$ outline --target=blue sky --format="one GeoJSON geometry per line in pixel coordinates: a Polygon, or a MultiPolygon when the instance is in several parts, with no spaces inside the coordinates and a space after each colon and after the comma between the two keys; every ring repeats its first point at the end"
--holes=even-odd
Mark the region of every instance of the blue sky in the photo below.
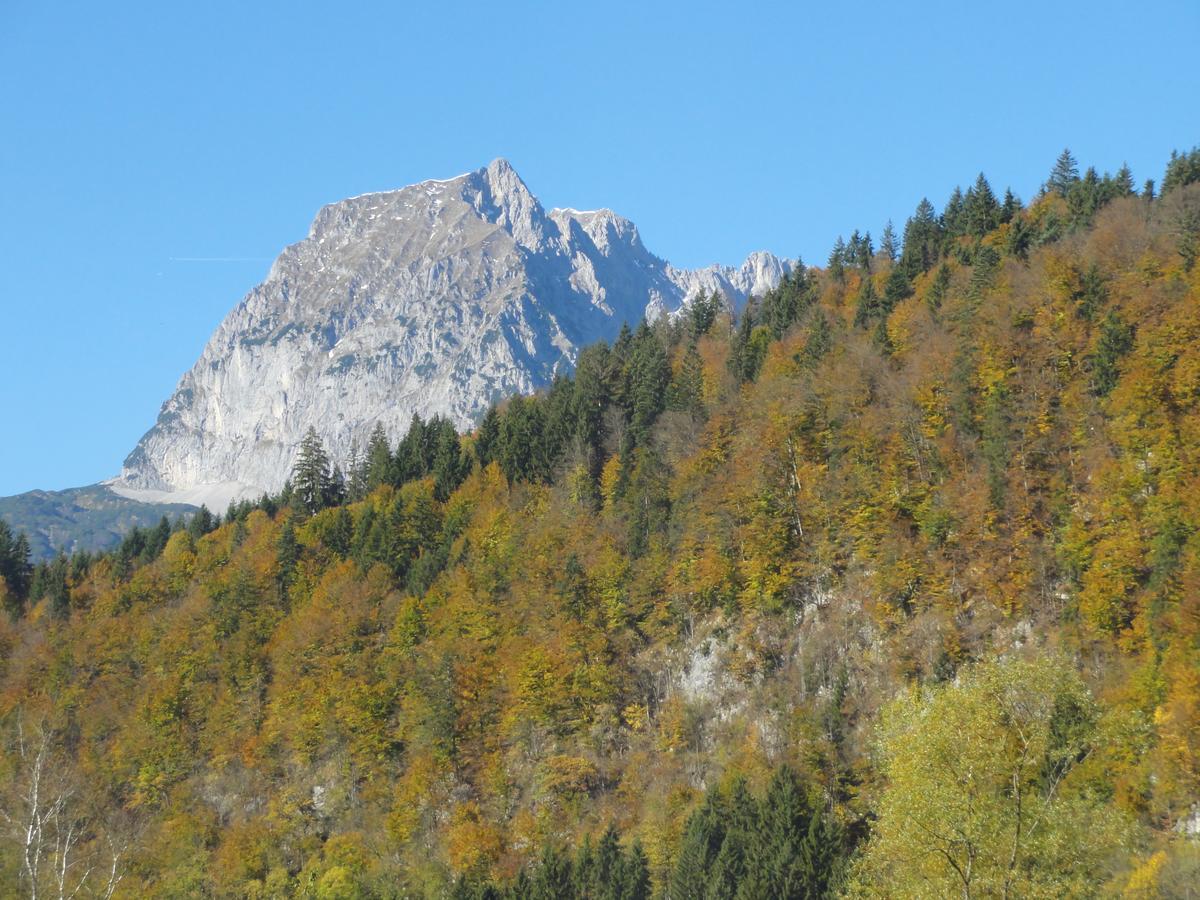
{"type": "Polygon", "coordinates": [[[309,4],[305,3],[79,4],[0,0],[0,310],[1,494],[90,483],[113,474],[226,312],[262,277],[281,247],[303,237],[318,206],[342,197],[460,173],[505,155],[547,206],[611,207],[636,221],[650,250],[678,264],[735,263],[757,247],[822,262],[836,234],[903,221],[924,194],[939,207],[954,186],[985,170],[995,187],[1030,197],[1064,145],[1103,171],[1129,162],[1138,181],[1160,177],[1169,150],[1200,144],[1200,3],[1190,2],[932,3],[549,3],[309,4]]]}

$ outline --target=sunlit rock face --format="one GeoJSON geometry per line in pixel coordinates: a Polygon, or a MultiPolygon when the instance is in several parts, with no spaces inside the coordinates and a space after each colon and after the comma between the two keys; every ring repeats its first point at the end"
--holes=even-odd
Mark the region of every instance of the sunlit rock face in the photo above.
{"type": "Polygon", "coordinates": [[[632,222],[609,211],[544,210],[508,162],[498,159],[485,168],[446,181],[427,181],[395,191],[364,195],[332,204],[319,211],[306,238],[282,251],[266,279],[227,316],[126,462],[115,490],[170,492],[212,488],[243,495],[281,488],[306,428],[315,426],[335,460],[344,461],[380,421],[394,438],[407,428],[413,414],[446,416],[464,430],[496,399],[545,386],[557,373],[570,370],[581,347],[615,337],[623,323],[676,312],[700,291],[718,290],[735,306],[775,285],[791,264],[768,253],[755,253],[739,268],[676,269],[646,250],[632,222]]]}

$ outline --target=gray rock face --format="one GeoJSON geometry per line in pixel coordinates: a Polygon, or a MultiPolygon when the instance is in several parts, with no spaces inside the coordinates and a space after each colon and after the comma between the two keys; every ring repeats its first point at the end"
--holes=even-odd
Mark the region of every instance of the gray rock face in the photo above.
{"type": "Polygon", "coordinates": [[[755,253],[739,268],[676,269],[646,250],[633,223],[609,211],[544,210],[506,160],[497,160],[485,168],[445,181],[428,181],[395,191],[363,195],[326,206],[317,214],[307,238],[283,250],[265,279],[229,314],[127,460],[114,489],[124,493],[196,491],[207,486],[245,494],[279,489],[290,471],[300,439],[311,424],[317,428],[335,460],[345,461],[354,445],[362,447],[376,421],[394,437],[403,432],[414,414],[447,416],[460,428],[468,428],[495,399],[547,385],[558,372],[570,370],[579,349],[597,340],[614,338],[623,323],[676,312],[700,290],[719,290],[735,306],[775,285],[791,264],[767,253],[755,253]]]}

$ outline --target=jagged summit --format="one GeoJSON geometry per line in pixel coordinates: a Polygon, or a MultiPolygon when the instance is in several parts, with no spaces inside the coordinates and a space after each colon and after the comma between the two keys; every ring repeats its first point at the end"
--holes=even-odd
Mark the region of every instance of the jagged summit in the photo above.
{"type": "Polygon", "coordinates": [[[277,490],[288,475],[299,440],[309,425],[315,426],[337,459],[344,460],[379,421],[394,435],[406,428],[413,414],[447,416],[464,429],[498,397],[537,389],[573,364],[580,347],[615,336],[623,323],[675,312],[700,290],[720,290],[735,306],[774,285],[791,264],[768,253],[755,253],[739,268],[716,266],[694,271],[674,268],[645,248],[634,224],[610,210],[545,209],[507,160],[500,158],[470,173],[332,202],[317,213],[305,239],[284,249],[262,284],[252,290],[219,326],[198,360],[162,408],[157,422],[128,457],[115,489],[123,492],[154,491],[157,500],[179,492],[277,490]]]}

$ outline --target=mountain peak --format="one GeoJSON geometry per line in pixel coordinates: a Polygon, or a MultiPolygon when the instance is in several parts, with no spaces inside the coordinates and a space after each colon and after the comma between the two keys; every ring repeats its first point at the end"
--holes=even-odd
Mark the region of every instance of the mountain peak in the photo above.
{"type": "Polygon", "coordinates": [[[488,164],[486,169],[491,177],[507,174],[517,175],[516,171],[509,161],[503,157],[497,157],[488,164]]]}
{"type": "Polygon", "coordinates": [[[533,197],[524,181],[507,160],[503,158],[497,158],[478,171],[497,196],[521,195],[533,197]]]}
{"type": "Polygon", "coordinates": [[[205,485],[238,483],[254,493],[277,490],[289,474],[301,436],[314,425],[335,459],[344,464],[353,446],[362,447],[377,422],[393,435],[404,432],[412,416],[442,416],[466,429],[492,402],[511,394],[533,392],[573,365],[580,347],[616,336],[623,323],[675,313],[702,287],[720,290],[735,308],[782,269],[763,260],[751,264],[747,272],[716,267],[699,272],[676,270],[644,248],[633,223],[609,210],[546,212],[508,161],[499,157],[482,168],[457,177],[344,200],[321,209],[306,239],[283,250],[265,282],[251,291],[216,330],[200,358],[163,406],[158,421],[125,461],[121,486],[174,493],[205,485]]]}
{"type": "Polygon", "coordinates": [[[507,229],[519,245],[535,250],[543,248],[550,237],[548,223],[542,206],[507,160],[503,158],[497,158],[484,168],[478,170],[472,186],[467,189],[470,194],[472,188],[479,192],[468,198],[477,211],[487,219],[507,229]]]}

